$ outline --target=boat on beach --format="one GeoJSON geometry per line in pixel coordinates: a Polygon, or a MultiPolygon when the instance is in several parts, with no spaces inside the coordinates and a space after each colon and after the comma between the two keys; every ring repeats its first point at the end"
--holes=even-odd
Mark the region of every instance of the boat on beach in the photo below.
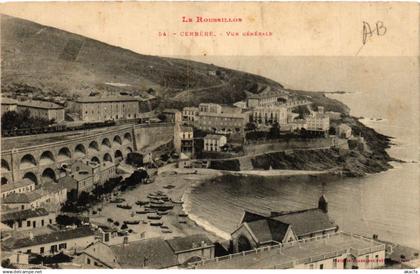
{"type": "Polygon", "coordinates": [[[131,206],[127,204],[123,205],[117,204],[117,207],[123,209],[132,209],[132,206],[131,206]]]}
{"type": "Polygon", "coordinates": [[[130,225],[136,225],[140,223],[140,220],[131,220],[129,221],[124,221],[125,224],[130,225]]]}
{"type": "Polygon", "coordinates": [[[151,215],[149,215],[148,214],[147,219],[154,220],[159,220],[163,217],[162,216],[155,214],[151,215]]]}
{"type": "Polygon", "coordinates": [[[180,217],[188,217],[188,214],[184,213],[182,213],[177,215],[180,217]]]}
{"type": "Polygon", "coordinates": [[[171,202],[175,204],[181,204],[181,205],[185,202],[181,201],[176,201],[171,199],[171,202]]]}
{"type": "Polygon", "coordinates": [[[149,225],[154,226],[160,226],[164,223],[157,221],[153,221],[149,223],[151,224],[149,225]]]}

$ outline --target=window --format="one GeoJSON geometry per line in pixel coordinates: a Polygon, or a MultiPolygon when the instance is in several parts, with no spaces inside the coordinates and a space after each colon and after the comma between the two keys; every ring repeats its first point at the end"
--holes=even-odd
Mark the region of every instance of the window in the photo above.
{"type": "Polygon", "coordinates": [[[49,219],[49,224],[52,224],[52,219],[49,219]]]}
{"type": "Polygon", "coordinates": [[[44,226],[44,220],[41,220],[41,226],[44,226]]]}
{"type": "Polygon", "coordinates": [[[337,258],[333,259],[333,268],[337,268],[337,259],[335,259],[337,258]]]}
{"type": "Polygon", "coordinates": [[[52,245],[50,249],[51,253],[56,253],[58,251],[57,246],[58,245],[52,245]]]}
{"type": "Polygon", "coordinates": [[[18,222],[18,227],[21,228],[22,226],[22,221],[20,219],[18,222]]]}
{"type": "Polygon", "coordinates": [[[32,224],[33,228],[36,228],[36,221],[33,221],[32,224]]]}
{"type": "Polygon", "coordinates": [[[40,253],[43,254],[45,250],[45,248],[44,247],[40,247],[40,253]]]}
{"type": "Polygon", "coordinates": [[[87,264],[91,265],[89,264],[91,264],[90,258],[87,258],[87,264]]]}
{"type": "Polygon", "coordinates": [[[31,221],[27,221],[27,227],[30,227],[31,225],[31,221]]]}
{"type": "Polygon", "coordinates": [[[31,253],[31,249],[28,249],[26,253],[29,253],[27,254],[31,253]]]}
{"type": "Polygon", "coordinates": [[[59,244],[59,250],[64,249],[68,248],[67,247],[67,244],[65,243],[61,243],[63,244],[59,244]]]}
{"type": "Polygon", "coordinates": [[[324,265],[322,264],[320,264],[319,269],[323,269],[324,267],[324,265]]]}

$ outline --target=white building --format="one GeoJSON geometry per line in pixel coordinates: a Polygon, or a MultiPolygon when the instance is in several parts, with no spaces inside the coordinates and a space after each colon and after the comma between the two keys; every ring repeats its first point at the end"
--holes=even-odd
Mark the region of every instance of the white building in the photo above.
{"type": "Polygon", "coordinates": [[[17,101],[13,99],[2,97],[1,98],[1,115],[2,115],[6,112],[12,111],[16,111],[17,109],[17,101]]]}
{"type": "Polygon", "coordinates": [[[203,103],[199,104],[199,112],[210,113],[221,113],[222,111],[222,106],[218,105],[219,104],[209,103],[203,103]]]}
{"type": "Polygon", "coordinates": [[[57,123],[63,122],[65,117],[65,112],[64,107],[54,103],[50,102],[42,101],[30,100],[28,101],[18,101],[17,110],[18,112],[28,110],[31,117],[41,118],[49,120],[53,120],[57,123]]]}
{"type": "Polygon", "coordinates": [[[210,134],[204,137],[204,151],[208,151],[210,152],[217,151],[221,151],[221,147],[222,147],[227,143],[227,139],[226,136],[222,135],[216,135],[210,134]]]}
{"type": "Polygon", "coordinates": [[[252,121],[258,125],[263,124],[272,124],[277,123],[281,125],[283,125],[287,124],[287,120],[288,116],[287,108],[282,106],[276,106],[268,105],[266,106],[259,106],[254,108],[252,112],[252,121]]]}
{"type": "Polygon", "coordinates": [[[140,106],[141,101],[137,98],[128,96],[108,97],[102,97],[91,96],[87,97],[78,98],[75,102],[74,107],[75,112],[79,113],[79,117],[82,121],[93,122],[97,122],[110,120],[133,119],[139,118],[140,106]]]}
{"type": "Polygon", "coordinates": [[[196,120],[199,113],[199,108],[195,107],[184,107],[182,113],[182,117],[183,121],[189,124],[193,124],[195,120],[196,120]]]}
{"type": "Polygon", "coordinates": [[[15,193],[25,193],[30,192],[35,190],[35,184],[34,182],[26,178],[19,181],[12,183],[5,184],[1,186],[1,194],[2,198],[4,198],[10,194],[15,193]]]}
{"type": "Polygon", "coordinates": [[[343,138],[348,139],[352,136],[352,131],[351,127],[343,123],[336,128],[336,134],[339,138],[343,138]]]}
{"type": "Polygon", "coordinates": [[[322,107],[318,107],[318,111],[317,112],[313,112],[308,116],[305,118],[307,126],[307,130],[309,131],[320,132],[328,132],[330,127],[330,120],[329,116],[324,113],[324,108],[322,107]]]}

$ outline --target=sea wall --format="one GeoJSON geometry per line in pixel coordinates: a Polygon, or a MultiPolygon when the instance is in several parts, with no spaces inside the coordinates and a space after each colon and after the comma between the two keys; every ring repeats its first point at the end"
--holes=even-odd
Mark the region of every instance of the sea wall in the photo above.
{"type": "Polygon", "coordinates": [[[329,138],[299,139],[295,138],[291,139],[280,139],[273,142],[265,141],[260,143],[256,142],[257,143],[251,143],[244,145],[244,150],[245,154],[259,154],[267,152],[281,151],[293,149],[308,149],[325,148],[329,148],[337,144],[337,139],[333,137],[327,137],[329,138]]]}

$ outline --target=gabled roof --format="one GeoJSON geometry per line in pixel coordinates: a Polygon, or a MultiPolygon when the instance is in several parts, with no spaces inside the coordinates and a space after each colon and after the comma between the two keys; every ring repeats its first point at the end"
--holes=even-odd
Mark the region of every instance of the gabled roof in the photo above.
{"type": "Polygon", "coordinates": [[[282,223],[282,222],[270,219],[262,219],[246,223],[251,230],[253,234],[257,239],[259,243],[261,243],[273,241],[282,242],[289,228],[289,224],[282,223]]]}
{"type": "Polygon", "coordinates": [[[39,193],[35,192],[28,192],[26,193],[12,193],[4,198],[2,199],[2,203],[7,204],[19,204],[30,203],[36,200],[41,198],[41,196],[39,193]]]}
{"type": "Polygon", "coordinates": [[[35,108],[46,109],[64,109],[64,107],[60,105],[48,101],[34,100],[30,100],[26,101],[18,101],[18,106],[35,108]]]}
{"type": "Polygon", "coordinates": [[[312,233],[313,232],[337,228],[337,225],[332,221],[330,219],[327,213],[322,210],[318,208],[313,208],[304,210],[288,212],[276,213],[273,214],[272,219],[285,223],[290,224],[293,230],[297,236],[300,236],[312,233]]]}
{"type": "Polygon", "coordinates": [[[171,248],[175,253],[182,253],[182,252],[194,249],[198,249],[204,247],[209,247],[214,245],[212,242],[206,235],[202,234],[195,234],[197,235],[192,235],[184,237],[176,237],[167,241],[167,242],[171,248]]]}
{"type": "Polygon", "coordinates": [[[83,103],[90,103],[109,102],[121,102],[136,101],[140,100],[138,98],[129,96],[110,96],[106,97],[92,96],[88,96],[84,97],[78,97],[80,98],[76,99],[76,102],[83,103]]]}
{"type": "Polygon", "coordinates": [[[115,255],[118,263],[121,268],[151,268],[158,269],[171,267],[178,264],[177,258],[176,256],[166,241],[160,238],[153,238],[132,242],[127,244],[115,245],[109,246],[115,255]]]}
{"type": "Polygon", "coordinates": [[[11,249],[16,249],[50,243],[59,242],[71,239],[75,239],[82,238],[94,235],[94,231],[88,226],[83,226],[78,228],[69,230],[61,230],[53,232],[46,234],[37,235],[32,238],[28,238],[14,239],[10,242],[4,243],[4,247],[11,249]]]}
{"type": "Polygon", "coordinates": [[[42,208],[38,208],[34,209],[29,209],[21,211],[13,212],[6,213],[1,215],[1,222],[15,221],[24,220],[31,218],[50,215],[49,214],[49,213],[46,209],[42,208]]]}
{"type": "Polygon", "coordinates": [[[204,139],[217,140],[221,140],[223,137],[226,138],[224,135],[217,135],[213,134],[209,134],[205,136],[204,139]]]}

